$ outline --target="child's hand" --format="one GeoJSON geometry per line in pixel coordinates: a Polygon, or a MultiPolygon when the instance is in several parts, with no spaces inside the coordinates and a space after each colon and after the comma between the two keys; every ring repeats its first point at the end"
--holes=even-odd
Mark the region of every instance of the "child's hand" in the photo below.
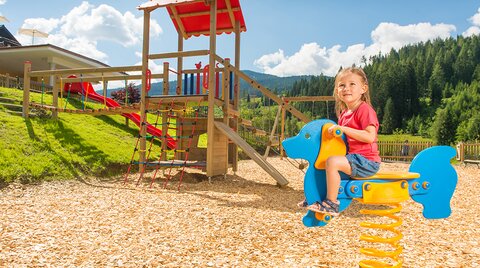
{"type": "Polygon", "coordinates": [[[328,133],[334,136],[338,137],[342,135],[343,131],[342,127],[338,125],[333,125],[328,128],[328,133]]]}

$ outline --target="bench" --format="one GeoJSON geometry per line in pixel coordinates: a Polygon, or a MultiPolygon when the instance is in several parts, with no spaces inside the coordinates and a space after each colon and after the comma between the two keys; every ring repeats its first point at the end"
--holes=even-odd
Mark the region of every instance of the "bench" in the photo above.
{"type": "Polygon", "coordinates": [[[480,168],[480,160],[464,159],[463,162],[465,165],[468,164],[476,164],[478,168],[479,166],[480,168]]]}

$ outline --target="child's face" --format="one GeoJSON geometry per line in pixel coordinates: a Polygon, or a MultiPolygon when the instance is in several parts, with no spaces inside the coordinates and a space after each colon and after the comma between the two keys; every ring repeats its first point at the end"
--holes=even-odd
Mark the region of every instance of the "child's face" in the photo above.
{"type": "Polygon", "coordinates": [[[338,96],[347,106],[350,109],[354,108],[360,101],[362,96],[367,90],[366,86],[362,80],[362,77],[356,74],[352,73],[346,73],[338,79],[338,82],[336,86],[336,89],[338,96]]]}

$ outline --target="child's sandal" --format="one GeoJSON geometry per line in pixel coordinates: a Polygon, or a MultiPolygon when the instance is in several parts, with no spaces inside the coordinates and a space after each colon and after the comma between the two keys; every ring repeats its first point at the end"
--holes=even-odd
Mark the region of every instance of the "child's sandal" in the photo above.
{"type": "Polygon", "coordinates": [[[325,201],[319,202],[318,201],[311,205],[306,208],[309,210],[319,213],[329,214],[333,216],[338,216],[339,214],[339,202],[338,204],[328,199],[323,200],[325,201]]]}
{"type": "Polygon", "coordinates": [[[306,199],[304,199],[304,200],[298,203],[297,202],[297,207],[302,208],[306,208],[308,207],[308,203],[306,199]]]}

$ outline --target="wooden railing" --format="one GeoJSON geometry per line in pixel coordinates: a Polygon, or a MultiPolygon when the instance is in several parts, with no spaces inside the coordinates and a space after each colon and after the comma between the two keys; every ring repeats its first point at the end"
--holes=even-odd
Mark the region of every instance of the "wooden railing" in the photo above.
{"type": "MultiPolygon", "coordinates": [[[[0,86],[3,87],[22,89],[23,89],[23,78],[17,76],[15,77],[10,76],[7,74],[0,74],[0,86]]],[[[42,89],[45,93],[51,93],[52,91],[52,86],[48,85],[45,81],[42,86],[42,82],[39,82],[32,80],[30,86],[31,91],[42,93],[42,89]]]]}
{"type": "Polygon", "coordinates": [[[382,160],[383,161],[411,161],[415,156],[417,154],[422,150],[433,146],[433,142],[418,142],[414,141],[410,142],[388,141],[379,141],[378,146],[382,160]]]}
{"type": "Polygon", "coordinates": [[[0,86],[3,87],[15,88],[19,88],[20,82],[20,78],[18,77],[13,77],[8,74],[0,74],[0,86]]]}
{"type": "Polygon", "coordinates": [[[480,166],[480,143],[478,142],[471,142],[469,143],[459,142],[456,147],[457,151],[457,160],[458,160],[464,163],[471,163],[476,164],[480,166]]]}

